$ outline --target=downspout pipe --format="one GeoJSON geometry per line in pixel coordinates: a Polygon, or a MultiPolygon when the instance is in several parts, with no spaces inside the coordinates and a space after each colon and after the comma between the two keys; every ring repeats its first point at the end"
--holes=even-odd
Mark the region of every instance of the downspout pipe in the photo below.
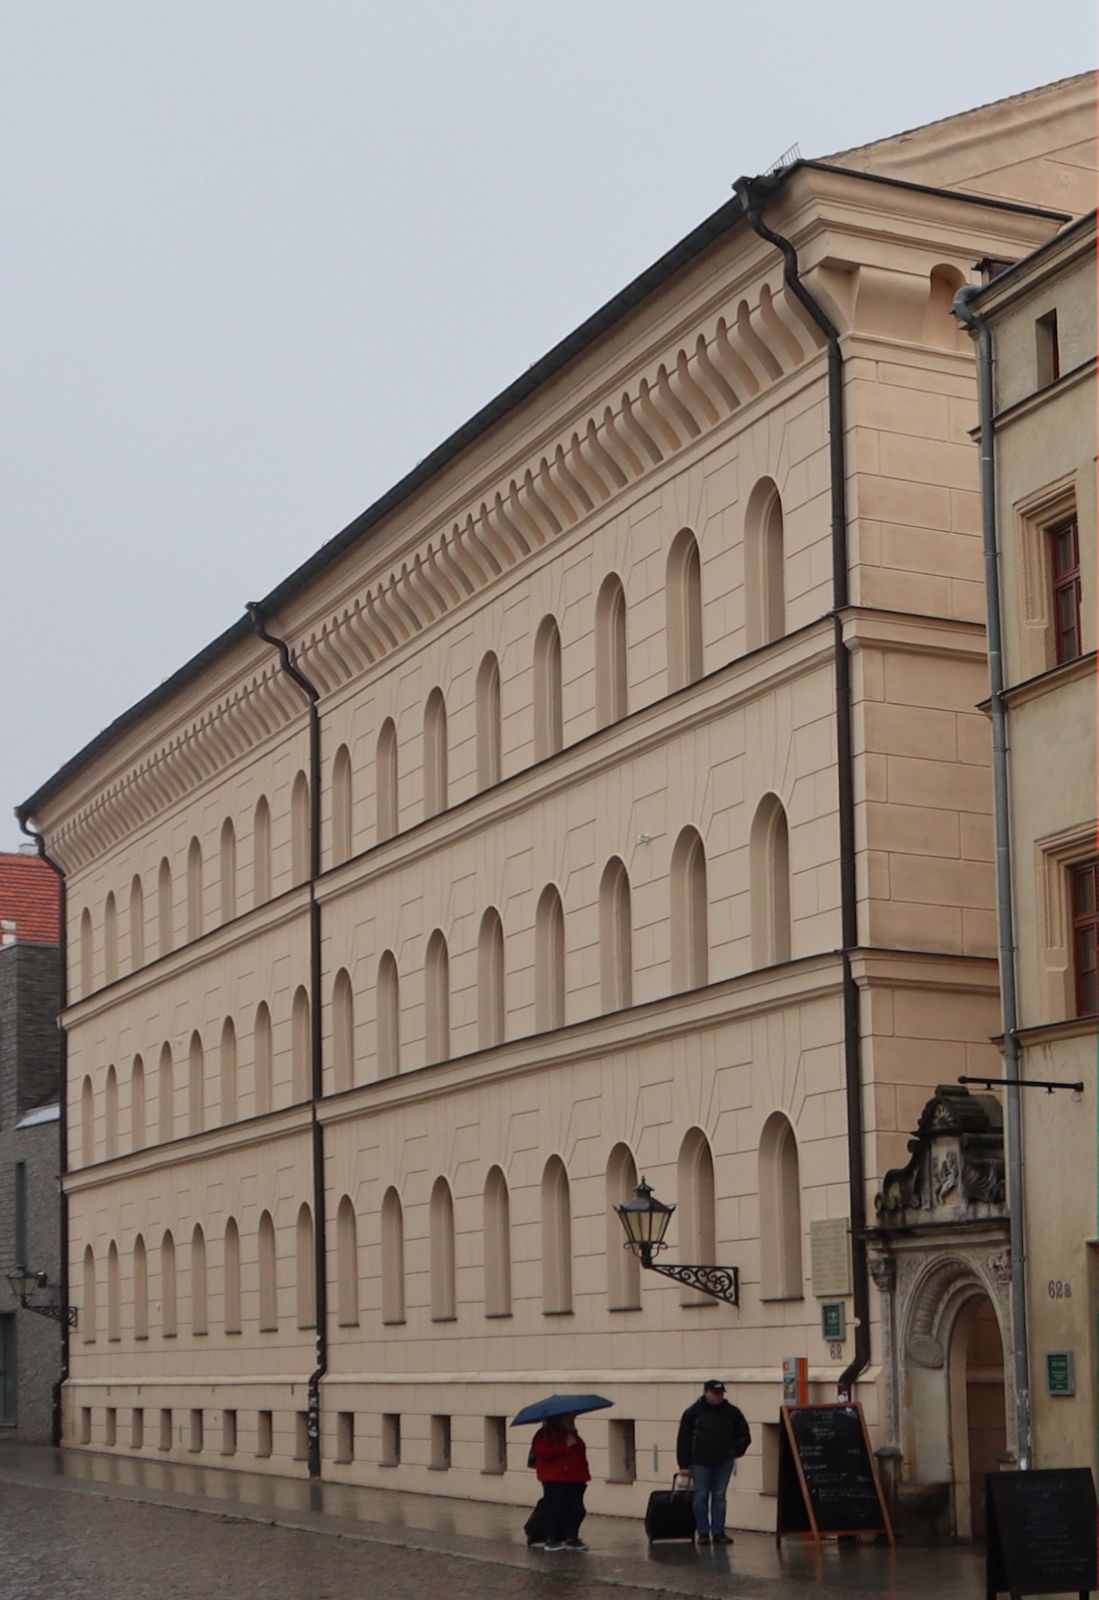
{"type": "MultiPolygon", "coordinates": [[[[68,1050],[67,1032],[61,1020],[67,1005],[67,884],[64,869],[48,854],[43,836],[28,825],[27,816],[18,807],[15,814],[22,832],[34,842],[38,855],[57,875],[59,887],[59,957],[57,1026],[60,1032],[59,1093],[59,1297],[62,1306],[69,1306],[69,1227],[68,1199],[63,1180],[68,1169],[68,1050]]],[[[62,1403],[63,1387],[69,1376],[70,1346],[70,1329],[67,1319],[62,1318],[60,1325],[61,1344],[59,1373],[52,1390],[51,1441],[55,1448],[62,1444],[62,1403]]]]}
{"type": "Polygon", "coordinates": [[[320,1422],[320,1385],[327,1371],[327,1312],[326,1209],[323,1125],[318,1117],[318,1105],[323,1095],[322,972],[321,909],[315,890],[321,869],[321,735],[318,690],[294,661],[287,642],[270,633],[260,602],[248,602],[245,607],[256,634],[278,652],[282,668],[307,697],[309,718],[309,879],[310,1013],[311,1077],[311,1143],[313,1188],[316,1361],[307,1386],[307,1462],[310,1479],[321,1477],[320,1422]]]}
{"type": "Polygon", "coordinates": [[[849,1396],[871,1357],[869,1283],[866,1237],[866,1195],[860,1002],[851,959],[858,942],[852,703],[850,655],[843,637],[843,614],[849,603],[846,431],[843,358],[838,328],[801,279],[796,250],[790,241],[767,225],[763,215],[766,203],[785,176],[781,173],[762,178],[741,178],[733,185],[755,234],[782,253],[784,283],[823,335],[827,355],[832,565],[832,612],[835,712],[837,737],[838,822],[840,855],[843,1031],[848,1145],[848,1173],[852,1269],[854,1353],[836,1384],[840,1395],[849,1396]]]}
{"type": "Polygon", "coordinates": [[[999,973],[1001,992],[1005,1092],[1007,1124],[1007,1183],[1010,1233],[1013,1360],[1016,1393],[1019,1467],[1025,1471],[1031,1464],[1031,1434],[1024,1200],[1024,1160],[1019,1080],[1021,1076],[1008,775],[1008,748],[998,543],[992,334],[988,323],[973,309],[972,302],[981,291],[978,285],[965,285],[957,291],[952,308],[955,316],[975,339],[977,360],[982,538],[986,598],[990,701],[999,973]]]}

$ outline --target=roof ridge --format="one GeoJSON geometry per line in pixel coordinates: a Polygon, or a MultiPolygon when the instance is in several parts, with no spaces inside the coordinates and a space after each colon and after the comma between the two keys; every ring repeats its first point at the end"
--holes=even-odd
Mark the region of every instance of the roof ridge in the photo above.
{"type": "Polygon", "coordinates": [[[1083,72],[1071,75],[1028,89],[1004,96],[904,129],[898,130],[880,137],[818,158],[827,161],[837,161],[844,156],[848,156],[919,133],[954,122],[959,122],[980,112],[1015,102],[1025,102],[1072,83],[1095,77],[1099,69],[1089,68],[1083,72]]]}

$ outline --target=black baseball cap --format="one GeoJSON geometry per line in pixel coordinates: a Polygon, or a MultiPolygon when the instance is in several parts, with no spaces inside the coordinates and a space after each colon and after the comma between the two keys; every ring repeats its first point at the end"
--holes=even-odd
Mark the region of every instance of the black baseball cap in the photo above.
{"type": "Polygon", "coordinates": [[[720,1380],[714,1379],[704,1381],[703,1389],[713,1392],[725,1393],[725,1384],[720,1380]]]}

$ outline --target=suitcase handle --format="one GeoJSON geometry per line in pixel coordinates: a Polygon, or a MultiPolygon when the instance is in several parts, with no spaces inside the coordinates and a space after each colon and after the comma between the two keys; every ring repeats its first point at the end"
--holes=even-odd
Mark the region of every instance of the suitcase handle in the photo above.
{"type": "Polygon", "coordinates": [[[682,1493],[686,1491],[692,1480],[692,1474],[684,1468],[676,1471],[673,1475],[671,1487],[673,1493],[682,1493]],[[681,1487],[681,1480],[684,1480],[681,1487]]]}

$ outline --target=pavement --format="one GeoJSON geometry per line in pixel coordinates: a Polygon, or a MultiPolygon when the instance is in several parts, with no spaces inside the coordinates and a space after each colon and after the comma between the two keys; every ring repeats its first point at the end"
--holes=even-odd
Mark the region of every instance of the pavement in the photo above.
{"type": "Polygon", "coordinates": [[[953,1544],[891,1551],[885,1545],[828,1543],[820,1550],[793,1539],[776,1552],[773,1536],[739,1532],[730,1548],[702,1549],[676,1544],[648,1546],[638,1521],[589,1515],[583,1529],[591,1553],[548,1554],[525,1547],[521,1509],[503,1506],[102,1454],[0,1445],[0,1600],[300,1600],[422,1600],[433,1595],[457,1600],[652,1600],[654,1596],[686,1596],[717,1600],[852,1600],[869,1594],[891,1600],[983,1600],[983,1554],[973,1547],[953,1544]]]}

